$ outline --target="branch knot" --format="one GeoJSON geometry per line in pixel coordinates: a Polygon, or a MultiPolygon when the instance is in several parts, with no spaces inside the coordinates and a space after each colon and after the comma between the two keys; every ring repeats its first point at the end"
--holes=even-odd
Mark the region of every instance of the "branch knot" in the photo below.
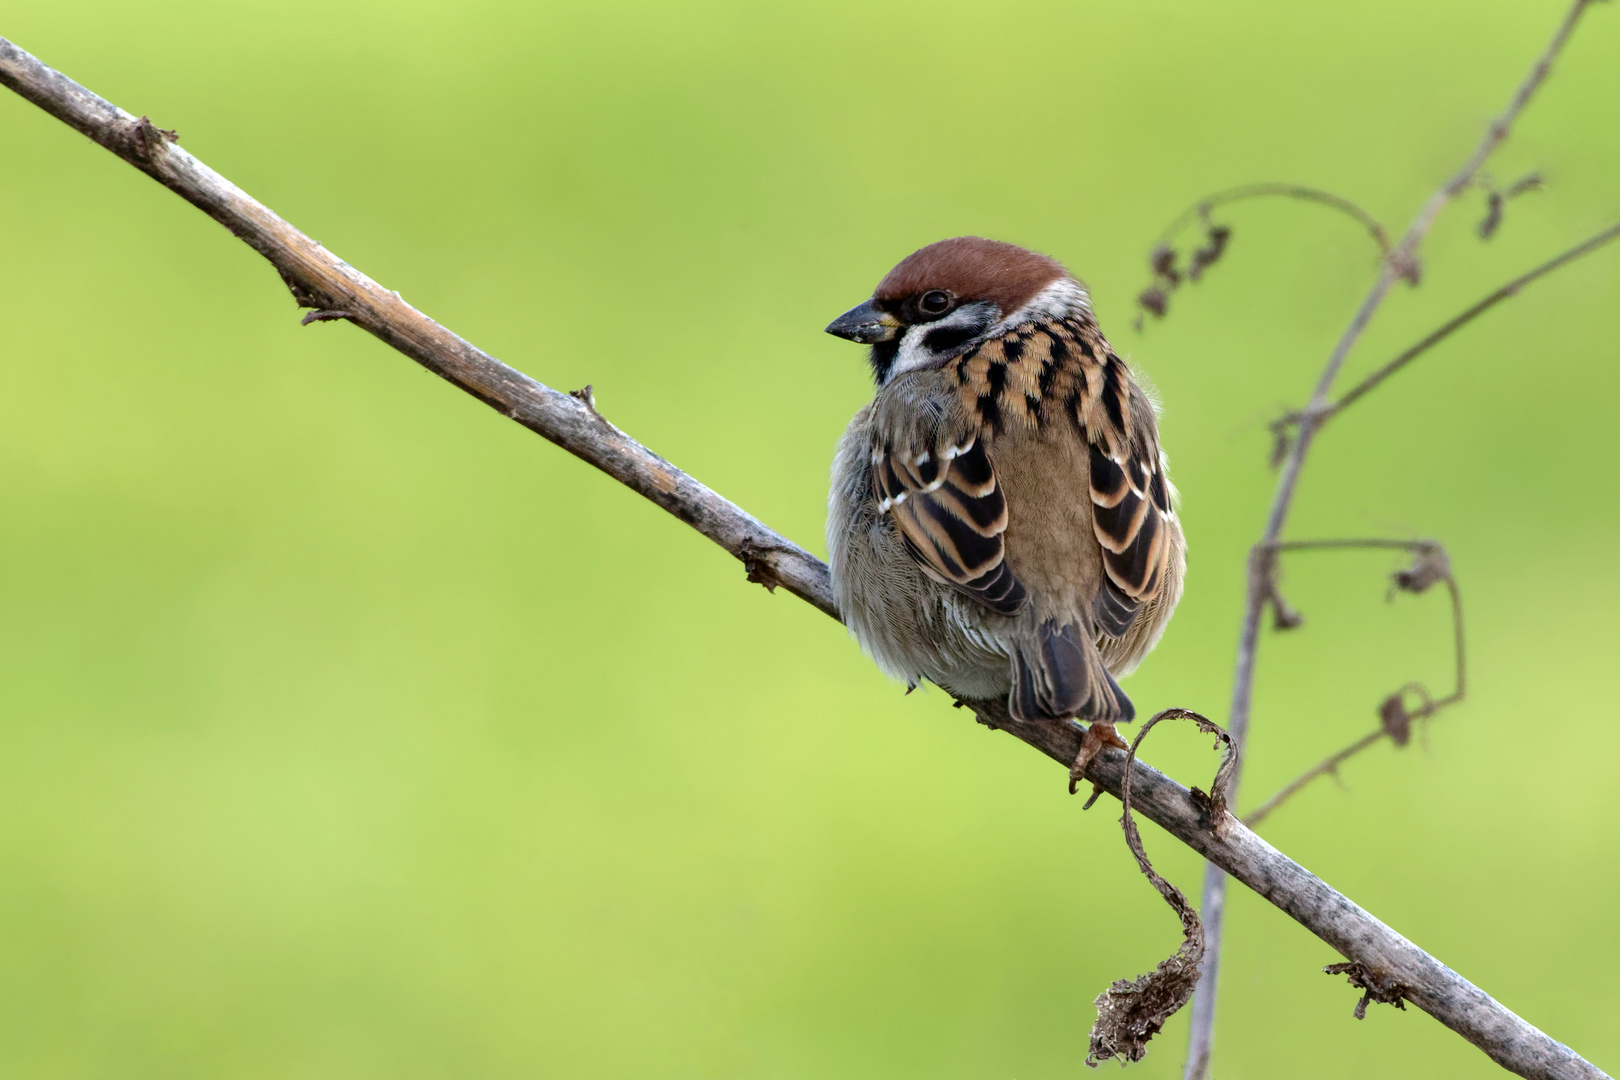
{"type": "Polygon", "coordinates": [[[744,562],[748,582],[763,585],[771,593],[783,582],[769,559],[776,549],[772,546],[761,544],[751,537],[746,537],[739,546],[737,555],[744,562]]]}
{"type": "Polygon", "coordinates": [[[179,142],[176,130],[158,128],[144,115],[124,125],[118,140],[121,149],[128,155],[148,164],[154,163],[162,149],[169,143],[179,142]]]}

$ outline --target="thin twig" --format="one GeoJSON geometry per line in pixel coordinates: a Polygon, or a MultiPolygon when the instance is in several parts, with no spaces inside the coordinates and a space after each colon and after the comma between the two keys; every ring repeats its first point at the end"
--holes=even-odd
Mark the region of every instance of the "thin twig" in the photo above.
{"type": "Polygon", "coordinates": [[[1275,182],[1264,182],[1244,185],[1216,192],[1191,205],[1175,218],[1160,235],[1159,244],[1168,243],[1195,220],[1205,219],[1217,207],[1244,200],[1263,197],[1281,197],[1320,204],[1342,212],[1363,226],[1378,246],[1381,255],[1387,257],[1391,249],[1387,232],[1377,219],[1354,201],[1327,190],[1307,186],[1275,182]]]}
{"type": "MultiPolygon", "coordinates": [[[[135,137],[144,121],[108,103],[0,37],[0,81],[199,207],[271,262],[304,306],[352,312],[349,320],[478,399],[600,469],[684,521],[740,559],[746,549],[760,574],[837,619],[826,566],[819,560],[621,432],[581,401],[540,384],[456,336],[349,266],[165,137],[135,137]]],[[[1408,999],[1517,1075],[1555,1080],[1609,1080],[1599,1069],[1532,1026],[1234,820],[1218,831],[1209,828],[1209,803],[1141,761],[1130,766],[1133,808],[1302,924],[1346,959],[1386,973],[1409,988],[1408,999]]],[[[985,725],[1009,732],[1067,769],[1079,753],[1084,730],[1077,723],[1024,724],[1011,717],[1004,701],[968,702],[985,725]]],[[[1125,755],[1107,749],[1088,766],[1087,776],[1117,797],[1123,790],[1125,755]]]]}
{"type": "Polygon", "coordinates": [[[1325,775],[1336,774],[1339,765],[1385,738],[1388,734],[1383,728],[1379,728],[1347,747],[1337,752],[1293,780],[1258,808],[1243,817],[1246,827],[1255,828],[1275,809],[1314,780],[1325,775]]]}
{"type": "Polygon", "coordinates": [[[1462,700],[1466,693],[1467,677],[1465,626],[1459,588],[1451,571],[1449,559],[1442,545],[1433,540],[1412,540],[1389,538],[1334,539],[1279,541],[1269,549],[1279,553],[1287,552],[1362,549],[1398,550],[1410,552],[1415,557],[1412,565],[1391,575],[1393,583],[1392,591],[1421,593],[1438,583],[1444,583],[1448,590],[1452,613],[1455,669],[1454,689],[1451,694],[1426,706],[1430,711],[1462,700]]]}
{"type": "Polygon", "coordinates": [[[1271,545],[1271,549],[1278,552],[1355,549],[1377,549],[1416,552],[1432,549],[1436,546],[1434,541],[1375,537],[1371,538],[1339,538],[1281,541],[1271,545]]]}
{"type": "MultiPolygon", "coordinates": [[[[1286,523],[1308,451],[1319,425],[1314,416],[1323,409],[1344,361],[1397,281],[1420,279],[1418,251],[1442,210],[1471,184],[1490,155],[1507,136],[1513,124],[1542,83],[1591,0],[1574,0],[1547,47],[1543,50],[1501,114],[1491,122],[1475,150],[1451,179],[1430,197],[1416,215],[1331,352],[1321,372],[1282,469],[1259,546],[1276,544],[1286,523]]],[[[1205,1080],[1212,1050],[1224,915],[1225,874],[1218,866],[1207,867],[1201,907],[1208,946],[1200,985],[1194,999],[1184,1080],[1205,1080]]],[[[1247,742],[1260,623],[1266,600],[1262,560],[1251,554],[1235,669],[1231,709],[1227,727],[1242,752],[1247,742]]],[[[1241,779],[1241,760],[1233,792],[1241,779]]]]}
{"type": "MultiPolygon", "coordinates": [[[[1596,233],[1547,261],[1495,289],[1375,370],[1338,398],[1315,414],[1316,427],[1319,431],[1327,422],[1427,351],[1464,326],[1500,303],[1514,296],[1527,285],[1620,238],[1620,223],[1616,223],[1596,233]]],[[[1272,423],[1272,433],[1284,436],[1304,418],[1304,412],[1290,412],[1272,423]]]]}
{"type": "MultiPolygon", "coordinates": [[[[1454,577],[1447,573],[1442,579],[1448,590],[1452,610],[1455,666],[1455,688],[1450,694],[1437,699],[1431,698],[1422,684],[1410,683],[1385,699],[1380,708],[1380,727],[1347,747],[1331,755],[1293,780],[1259,807],[1242,818],[1245,824],[1253,829],[1291,797],[1320,777],[1336,774],[1343,763],[1387,737],[1404,747],[1414,722],[1428,720],[1441,710],[1462,701],[1466,695],[1466,657],[1463,616],[1459,588],[1454,577]],[[1408,710],[1405,705],[1405,694],[1416,693],[1423,701],[1416,709],[1408,710]]],[[[1427,541],[1360,540],[1356,541],[1303,541],[1276,545],[1279,550],[1306,550],[1336,548],[1400,548],[1423,551],[1427,541]]]]}
{"type": "Polygon", "coordinates": [[[1161,234],[1150,255],[1150,265],[1154,274],[1153,282],[1138,294],[1137,305],[1141,310],[1134,324],[1138,330],[1142,330],[1144,314],[1163,319],[1168,310],[1170,296],[1186,281],[1199,281],[1205,271],[1222,257],[1231,240],[1232,228],[1212,220],[1211,215],[1215,208],[1244,200],[1265,197],[1283,197],[1323,205],[1343,213],[1363,226],[1377,244],[1381,256],[1387,259],[1392,254],[1387,232],[1371,214],[1354,202],[1333,192],[1301,185],[1270,182],[1250,184],[1217,192],[1205,197],[1179,214],[1161,234]],[[1173,242],[1194,220],[1201,220],[1205,227],[1204,245],[1193,250],[1185,267],[1179,266],[1180,252],[1173,242]]]}

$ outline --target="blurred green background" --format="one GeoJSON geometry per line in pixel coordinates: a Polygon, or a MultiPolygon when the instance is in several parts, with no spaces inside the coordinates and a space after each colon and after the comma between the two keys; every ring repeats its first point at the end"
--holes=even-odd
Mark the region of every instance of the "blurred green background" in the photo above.
{"type": "MultiPolygon", "coordinates": [[[[20,99],[0,93],[0,1071],[14,1077],[1062,1077],[1080,1074],[1095,994],[1171,951],[1176,922],[1130,863],[1111,802],[1083,815],[1057,767],[925,693],[902,698],[834,624],[792,598],[747,585],[736,562],[658,510],[343,323],[306,327],[270,267],[192,208],[20,99]]],[[[821,552],[826,468],[842,426],[870,392],[859,350],[819,332],[905,253],[943,236],[979,232],[1056,254],[1088,281],[1113,342],[1157,383],[1192,551],[1187,599],[1161,648],[1127,685],[1140,707],[1226,711],[1243,565],[1272,490],[1264,422],[1303,396],[1376,266],[1354,225],[1309,206],[1257,203],[1231,209],[1230,256],[1143,333],[1130,328],[1152,238],[1182,206],[1221,186],[1271,178],[1340,189],[1398,228],[1471,147],[1562,15],[1559,1],[804,3],[215,2],[9,6],[0,33],[131,111],[178,129],[185,146],[365,272],[508,362],[560,389],[592,383],[609,418],[786,533],[821,552]]],[[[1456,338],[1330,429],[1309,466],[1292,535],[1435,535],[1450,546],[1468,610],[1473,694],[1434,723],[1428,747],[1374,749],[1268,822],[1268,838],[1527,1018],[1611,1070],[1620,1066],[1614,891],[1620,886],[1620,737],[1612,717],[1620,574],[1615,558],[1620,251],[1610,250],[1541,285],[1456,338]]],[[[1423,288],[1396,295],[1348,369],[1362,373],[1476,295],[1620,214],[1620,12],[1598,5],[1492,170],[1504,181],[1542,168],[1552,187],[1517,202],[1488,246],[1473,237],[1481,195],[1450,212],[1432,239],[1423,288]]],[[[1285,583],[1308,628],[1263,644],[1246,805],[1373,725],[1376,701],[1408,679],[1449,687],[1448,613],[1440,593],[1385,603],[1388,554],[1297,557],[1285,583]]],[[[1317,970],[1337,956],[1273,908],[1236,889],[1216,1051],[1218,1076],[1497,1075],[1488,1059],[1420,1013],[1378,1008],[1356,1024],[1353,990],[1317,970]]],[[[1146,755],[1186,782],[1207,783],[1215,758],[1195,733],[1165,729],[1146,755]]],[[[1150,854],[1189,893],[1199,888],[1198,859],[1150,826],[1150,854]]],[[[1132,1075],[1179,1077],[1185,1013],[1132,1075]]]]}

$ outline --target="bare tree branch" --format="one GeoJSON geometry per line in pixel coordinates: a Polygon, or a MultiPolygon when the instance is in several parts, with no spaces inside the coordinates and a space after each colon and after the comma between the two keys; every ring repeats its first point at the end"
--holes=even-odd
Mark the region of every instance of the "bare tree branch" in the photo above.
{"type": "MultiPolygon", "coordinates": [[[[1314,421],[1318,431],[1331,419],[1440,342],[1501,302],[1514,296],[1527,285],[1597,250],[1620,237],[1620,223],[1616,223],[1596,233],[1545,262],[1497,288],[1388,361],[1338,398],[1314,414],[1314,421]]],[[[1271,430],[1279,439],[1273,452],[1274,460],[1280,460],[1289,450],[1289,432],[1304,420],[1304,412],[1289,412],[1272,423],[1271,430]]]]}
{"type": "MultiPolygon", "coordinates": [[[[1279,540],[1288,517],[1307,454],[1320,424],[1316,417],[1324,407],[1343,363],[1398,280],[1418,281],[1421,275],[1418,251],[1441,212],[1470,185],[1548,75],[1552,65],[1592,0],[1574,0],[1553,36],[1500,115],[1492,123],[1466,162],[1419,210],[1326,360],[1282,468],[1258,549],[1268,548],[1279,540]]],[[[1207,1074],[1212,1048],[1224,914],[1225,873],[1219,866],[1207,867],[1201,905],[1207,945],[1200,985],[1194,1000],[1184,1080],[1202,1080],[1207,1074]]],[[[1260,623],[1267,600],[1263,559],[1251,556],[1234,676],[1232,699],[1227,727],[1241,751],[1247,742],[1260,623]]],[[[1241,768],[1234,780],[1234,799],[1241,781],[1241,768]]]]}
{"type": "Polygon", "coordinates": [[[0,81],[161,183],[209,215],[273,264],[301,307],[316,309],[306,320],[345,318],[505,415],[603,471],[676,516],[747,564],[751,579],[774,588],[779,585],[836,618],[827,570],[817,559],[616,428],[587,402],[549,388],[505,365],[437,323],[331,253],[176,144],[176,137],[104,100],[0,38],[0,81]]]}
{"type": "Polygon", "coordinates": [[[1274,810],[1317,778],[1327,775],[1337,775],[1338,767],[1345,761],[1376,744],[1387,736],[1388,732],[1381,727],[1335,753],[1291,781],[1257,809],[1244,816],[1244,825],[1255,829],[1274,810]]]}
{"type": "MultiPolygon", "coordinates": [[[[0,82],[104,146],[203,210],[270,261],[301,305],[346,318],[473,396],[612,476],[683,520],[749,565],[751,581],[779,585],[837,619],[825,564],[610,425],[596,410],[588,388],[570,396],[545,387],[459,338],[321,247],[177,145],[173,135],[106,102],[0,37],[0,82]]],[[[1239,822],[1144,763],[1130,766],[1133,807],[1299,922],[1348,960],[1402,986],[1405,997],[1518,1075],[1555,1080],[1607,1080],[1599,1069],[1531,1025],[1284,855],[1239,822]]],[[[1067,768],[1078,754],[1085,729],[1075,723],[1028,725],[1012,719],[1002,701],[966,702],[987,726],[1007,731],[1067,768]]],[[[1126,755],[1109,749],[1092,761],[1086,776],[1117,797],[1123,793],[1126,755]]]]}

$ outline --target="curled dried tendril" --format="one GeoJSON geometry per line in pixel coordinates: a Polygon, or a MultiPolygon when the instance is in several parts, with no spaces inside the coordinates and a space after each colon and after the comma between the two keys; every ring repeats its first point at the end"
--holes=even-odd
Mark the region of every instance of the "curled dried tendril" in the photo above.
{"type": "Polygon", "coordinates": [[[1208,796],[1194,788],[1192,793],[1214,832],[1222,835],[1228,823],[1227,796],[1237,765],[1237,750],[1229,734],[1199,714],[1183,709],[1168,709],[1148,720],[1133,742],[1126,759],[1122,789],[1122,825],[1128,845],[1141,870],[1181,920],[1184,936],[1176,951],[1152,971],[1133,979],[1118,979],[1094,1001],[1098,1016],[1091,1030],[1087,1065],[1093,1067],[1116,1056],[1124,1062],[1136,1062],[1146,1055],[1149,1041],[1162,1029],[1166,1021],[1189,1001],[1198,981],[1205,945],[1200,917],[1181,892],[1151,867],[1131,812],[1131,774],[1138,748],[1152,727],[1164,719],[1187,719],[1225,745],[1225,752],[1208,796]]]}

